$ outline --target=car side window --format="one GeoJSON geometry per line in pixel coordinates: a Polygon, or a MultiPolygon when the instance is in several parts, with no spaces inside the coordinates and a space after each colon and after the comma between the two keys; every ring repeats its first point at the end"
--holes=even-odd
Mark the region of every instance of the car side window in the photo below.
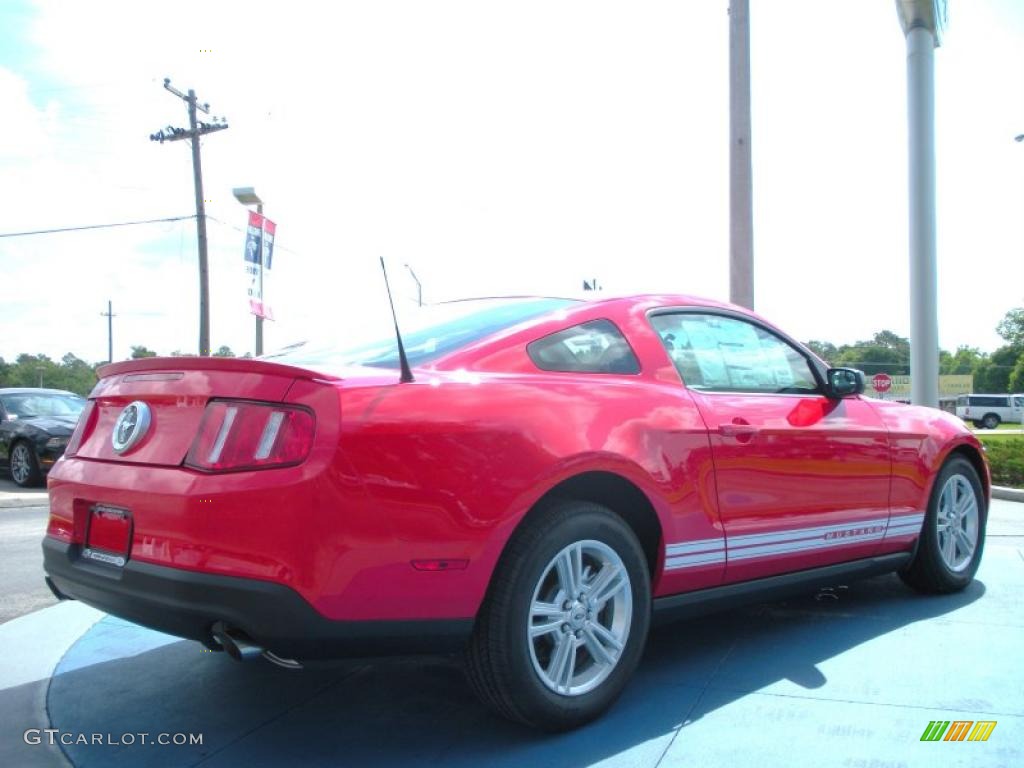
{"type": "Polygon", "coordinates": [[[580,324],[552,334],[530,343],[527,347],[528,354],[535,365],[542,370],[564,372],[618,374],[635,374],[640,372],[639,361],[623,335],[613,323],[604,318],[580,324]]]}
{"type": "Polygon", "coordinates": [[[652,316],[651,322],[687,387],[695,390],[714,392],[779,393],[808,394],[820,392],[818,382],[806,357],[790,344],[767,330],[741,319],[713,314],[679,313],[652,316]]]}

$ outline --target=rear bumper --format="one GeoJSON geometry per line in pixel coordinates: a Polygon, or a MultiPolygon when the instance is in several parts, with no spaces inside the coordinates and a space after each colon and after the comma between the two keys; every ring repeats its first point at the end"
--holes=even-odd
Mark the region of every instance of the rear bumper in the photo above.
{"type": "Polygon", "coordinates": [[[440,653],[460,651],[472,629],[473,619],[410,620],[406,621],[337,621],[324,617],[294,590],[284,585],[265,581],[197,572],[130,560],[122,569],[81,559],[81,546],[46,537],[43,542],[44,568],[56,588],[62,594],[129,621],[176,636],[197,640],[212,646],[211,626],[218,621],[245,634],[254,643],[284,658],[313,659],[383,655],[401,653],[440,653]]]}

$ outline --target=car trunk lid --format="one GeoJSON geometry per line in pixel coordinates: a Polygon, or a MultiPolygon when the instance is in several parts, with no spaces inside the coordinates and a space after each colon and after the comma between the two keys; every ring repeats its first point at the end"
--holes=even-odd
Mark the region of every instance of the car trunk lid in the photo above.
{"type": "Polygon", "coordinates": [[[193,358],[151,358],[108,365],[99,370],[101,379],[90,395],[95,413],[93,425],[78,447],[75,456],[89,459],[161,466],[181,465],[197,433],[206,405],[213,398],[228,398],[269,402],[282,402],[296,378],[327,379],[332,378],[308,370],[257,360],[197,357],[193,358]],[[119,417],[133,402],[142,402],[148,409],[149,425],[135,444],[119,452],[114,447],[113,437],[119,417]]]}

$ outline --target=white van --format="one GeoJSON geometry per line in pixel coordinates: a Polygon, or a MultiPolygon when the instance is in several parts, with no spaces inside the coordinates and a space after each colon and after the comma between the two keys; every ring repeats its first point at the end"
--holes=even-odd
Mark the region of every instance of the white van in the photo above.
{"type": "Polygon", "coordinates": [[[975,427],[983,427],[989,429],[995,429],[1001,422],[1016,423],[1021,423],[1024,416],[1024,394],[1003,394],[999,395],[979,394],[959,395],[956,404],[956,415],[965,421],[971,421],[975,427]]]}

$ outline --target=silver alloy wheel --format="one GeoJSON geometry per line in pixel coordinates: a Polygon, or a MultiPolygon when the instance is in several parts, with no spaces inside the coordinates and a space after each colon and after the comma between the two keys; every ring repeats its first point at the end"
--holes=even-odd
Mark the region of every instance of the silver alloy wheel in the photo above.
{"type": "Polygon", "coordinates": [[[17,484],[22,485],[27,481],[32,470],[31,461],[31,457],[28,446],[23,443],[18,443],[13,450],[10,456],[10,470],[13,478],[17,484]]]}
{"type": "Polygon", "coordinates": [[[583,540],[566,546],[550,561],[541,574],[531,600],[527,636],[533,668],[546,687],[561,695],[580,696],[599,686],[614,670],[627,643],[632,621],[632,589],[628,572],[620,556],[609,545],[593,540],[583,540]]]}
{"type": "Polygon", "coordinates": [[[937,515],[937,535],[940,554],[947,567],[954,572],[961,572],[968,568],[978,543],[979,525],[979,505],[973,485],[964,475],[954,474],[947,480],[940,494],[937,515]]]}

